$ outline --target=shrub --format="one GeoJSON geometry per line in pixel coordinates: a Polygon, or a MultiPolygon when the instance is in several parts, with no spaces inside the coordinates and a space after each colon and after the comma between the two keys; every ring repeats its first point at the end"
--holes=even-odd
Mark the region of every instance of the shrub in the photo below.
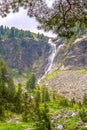
{"type": "Polygon", "coordinates": [[[87,106],[87,95],[86,93],[83,97],[83,105],[87,106]]]}
{"type": "Polygon", "coordinates": [[[68,104],[68,100],[64,98],[65,99],[61,99],[59,103],[60,106],[66,107],[70,104],[68,104]]]}
{"type": "Polygon", "coordinates": [[[79,111],[79,115],[81,119],[83,122],[87,122],[87,111],[83,109],[79,111]]]}

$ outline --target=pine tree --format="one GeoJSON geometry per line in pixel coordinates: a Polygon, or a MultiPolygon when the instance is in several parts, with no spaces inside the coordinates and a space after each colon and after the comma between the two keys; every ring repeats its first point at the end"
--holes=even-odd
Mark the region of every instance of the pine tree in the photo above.
{"type": "MultiPolygon", "coordinates": [[[[11,109],[11,105],[9,104],[13,104],[13,100],[15,95],[15,87],[12,79],[9,73],[5,64],[1,58],[0,60],[0,112],[4,113],[5,108],[6,109],[10,109],[9,110],[11,109]]],[[[0,113],[0,115],[4,115],[2,114],[0,113]]]]}
{"type": "Polygon", "coordinates": [[[45,88],[45,100],[46,102],[50,101],[50,98],[48,88],[45,88]]]}
{"type": "Polygon", "coordinates": [[[43,86],[42,88],[42,103],[44,103],[45,99],[45,91],[43,86]]]}
{"type": "Polygon", "coordinates": [[[35,74],[32,74],[29,78],[28,82],[27,80],[26,89],[29,90],[33,90],[35,88],[36,80],[35,74]]]}
{"type": "Polygon", "coordinates": [[[51,127],[51,123],[49,113],[49,109],[47,105],[48,104],[44,104],[43,108],[41,109],[40,110],[38,114],[38,116],[40,117],[39,121],[38,119],[39,129],[44,130],[52,130],[51,127]]]}
{"type": "Polygon", "coordinates": [[[43,104],[45,102],[51,101],[50,100],[49,92],[47,88],[43,86],[42,89],[42,100],[43,104]]]}
{"type": "Polygon", "coordinates": [[[39,107],[39,105],[41,101],[41,95],[39,90],[38,89],[35,93],[35,101],[36,107],[39,107]]]}
{"type": "Polygon", "coordinates": [[[15,99],[15,104],[16,110],[19,114],[22,110],[22,85],[20,84],[18,84],[18,89],[15,99]]]}
{"type": "Polygon", "coordinates": [[[26,91],[23,96],[24,108],[23,109],[24,111],[22,115],[23,121],[28,122],[28,112],[29,114],[28,104],[29,100],[28,102],[28,93],[26,91]]]}
{"type": "Polygon", "coordinates": [[[27,121],[32,120],[35,118],[35,105],[33,99],[29,94],[27,91],[25,93],[24,91],[23,98],[23,113],[22,117],[25,122],[29,122],[27,121]]]}

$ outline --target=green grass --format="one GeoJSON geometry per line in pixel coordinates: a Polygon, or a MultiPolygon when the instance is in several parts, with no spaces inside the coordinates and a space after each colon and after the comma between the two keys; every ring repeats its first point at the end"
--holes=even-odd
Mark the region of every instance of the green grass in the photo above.
{"type": "Polygon", "coordinates": [[[32,128],[34,126],[32,124],[26,123],[18,123],[20,124],[14,123],[0,123],[0,130],[26,130],[28,128],[32,128]]]}
{"type": "Polygon", "coordinates": [[[27,77],[36,70],[33,70],[35,69],[29,68],[24,71],[24,72],[27,77]]]}
{"type": "Polygon", "coordinates": [[[56,71],[55,71],[51,73],[50,73],[42,80],[44,81],[49,80],[55,77],[62,72],[58,70],[56,71]]]}
{"type": "Polygon", "coordinates": [[[28,78],[29,75],[35,71],[34,69],[30,68],[27,69],[23,71],[17,71],[19,70],[9,68],[9,72],[11,73],[14,78],[28,78]]]}
{"type": "Polygon", "coordinates": [[[76,129],[81,130],[87,130],[87,127],[83,126],[78,126],[77,123],[82,120],[78,117],[80,116],[75,116],[73,117],[69,117],[63,118],[57,121],[59,122],[59,123],[64,125],[66,129],[67,130],[78,130],[76,129]]]}
{"type": "MultiPolygon", "coordinates": [[[[66,103],[62,103],[65,101],[65,98],[59,95],[54,91],[53,93],[53,91],[49,91],[50,96],[51,98],[50,102],[46,102],[49,108],[49,114],[51,117],[55,117],[53,118],[56,119],[57,116],[62,113],[66,113],[66,114],[70,111],[74,112],[75,111],[79,111],[80,108],[79,107],[78,103],[75,103],[73,106],[71,102],[67,100],[68,104],[69,105],[63,105],[66,103]],[[55,95],[55,99],[54,101],[53,95],[55,95]]],[[[11,118],[12,119],[17,119],[21,122],[17,123],[12,123],[14,122],[10,123],[12,122],[8,123],[10,122],[4,123],[0,123],[0,130],[25,130],[31,128],[31,130],[37,130],[37,126],[36,128],[35,123],[33,120],[29,120],[29,122],[28,123],[22,122],[21,123],[22,118],[20,117],[23,115],[15,115],[12,113],[8,113],[12,115],[12,117],[7,116],[7,120],[11,118]]],[[[64,125],[66,129],[67,130],[87,130],[87,128],[86,128],[83,126],[78,126],[77,123],[82,120],[80,119],[79,114],[78,116],[70,117],[65,117],[55,120],[56,121],[53,125],[54,125],[52,130],[55,130],[55,125],[60,124],[64,125]]],[[[30,92],[29,94],[34,96],[36,90],[37,91],[38,91],[38,88],[35,89],[35,90],[30,92]]],[[[43,103],[40,102],[40,109],[44,108],[43,107],[43,103]]],[[[39,89],[40,93],[42,91],[41,88],[39,89]]],[[[85,106],[84,105],[85,109],[87,109],[85,106]]],[[[39,87],[39,85],[36,86],[39,87]]],[[[57,72],[56,74],[58,74],[57,72]]],[[[39,130],[41,130],[40,128],[39,130]]]]}
{"type": "MultiPolygon", "coordinates": [[[[75,116],[73,117],[66,117],[58,119],[56,121],[55,125],[57,124],[61,124],[65,126],[66,130],[77,130],[75,129],[83,130],[87,130],[87,128],[83,127],[84,126],[80,127],[82,126],[77,126],[77,122],[81,121],[80,117],[79,116],[75,116]]],[[[8,123],[0,123],[0,130],[25,130],[31,128],[31,130],[37,130],[37,129],[34,125],[35,122],[27,122],[29,123],[20,122],[19,124],[17,123],[12,123],[6,122],[8,123]]],[[[71,106],[67,107],[59,106],[59,100],[61,99],[57,100],[53,102],[52,101],[49,103],[48,104],[50,110],[49,114],[51,115],[55,115],[53,116],[55,117],[61,113],[66,111],[66,113],[71,110],[71,111],[75,111],[74,108],[75,107],[69,107],[71,106]]],[[[55,126],[54,128],[53,130],[55,130],[55,126]]]]}
{"type": "Polygon", "coordinates": [[[72,73],[78,73],[83,74],[87,74],[87,69],[83,69],[81,70],[77,70],[73,71],[69,70],[65,70],[63,71],[57,70],[51,73],[50,73],[42,80],[43,82],[51,79],[54,78],[59,74],[63,72],[72,73]]]}
{"type": "Polygon", "coordinates": [[[69,117],[63,118],[59,120],[59,123],[64,125],[67,130],[75,130],[81,127],[77,126],[77,124],[76,123],[81,120],[78,118],[80,117],[76,116],[74,117],[69,117]]]}
{"type": "Polygon", "coordinates": [[[13,75],[12,76],[16,78],[23,77],[22,73],[15,69],[13,69],[9,68],[9,72],[13,75]]]}
{"type": "Polygon", "coordinates": [[[75,71],[82,74],[87,74],[87,69],[84,69],[80,70],[75,71]]]}

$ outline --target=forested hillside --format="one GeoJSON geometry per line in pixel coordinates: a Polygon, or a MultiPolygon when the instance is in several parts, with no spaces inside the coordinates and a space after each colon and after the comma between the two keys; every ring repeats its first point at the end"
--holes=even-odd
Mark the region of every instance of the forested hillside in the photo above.
{"type": "Polygon", "coordinates": [[[29,31],[25,31],[21,29],[21,30],[18,29],[14,27],[11,27],[11,29],[8,27],[1,25],[0,28],[0,38],[1,40],[5,40],[15,38],[21,38],[19,39],[30,38],[35,39],[43,41],[47,41],[49,39],[47,37],[42,34],[38,34],[40,33],[36,34],[34,33],[29,31]]]}

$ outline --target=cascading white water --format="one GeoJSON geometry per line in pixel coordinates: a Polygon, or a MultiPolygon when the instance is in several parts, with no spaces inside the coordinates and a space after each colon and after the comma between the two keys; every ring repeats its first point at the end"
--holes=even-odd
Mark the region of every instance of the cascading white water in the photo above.
{"type": "Polygon", "coordinates": [[[48,42],[51,46],[51,53],[49,57],[48,58],[48,63],[45,69],[45,73],[44,74],[38,81],[39,84],[41,80],[46,76],[49,71],[50,73],[50,71],[52,68],[54,60],[56,53],[56,44],[53,43],[51,39],[50,38],[48,42]]]}
{"type": "Polygon", "coordinates": [[[48,59],[48,63],[46,68],[45,73],[43,76],[43,79],[45,77],[48,72],[52,69],[53,63],[56,53],[56,44],[53,43],[51,39],[50,38],[48,43],[51,45],[51,54],[48,59]]]}

